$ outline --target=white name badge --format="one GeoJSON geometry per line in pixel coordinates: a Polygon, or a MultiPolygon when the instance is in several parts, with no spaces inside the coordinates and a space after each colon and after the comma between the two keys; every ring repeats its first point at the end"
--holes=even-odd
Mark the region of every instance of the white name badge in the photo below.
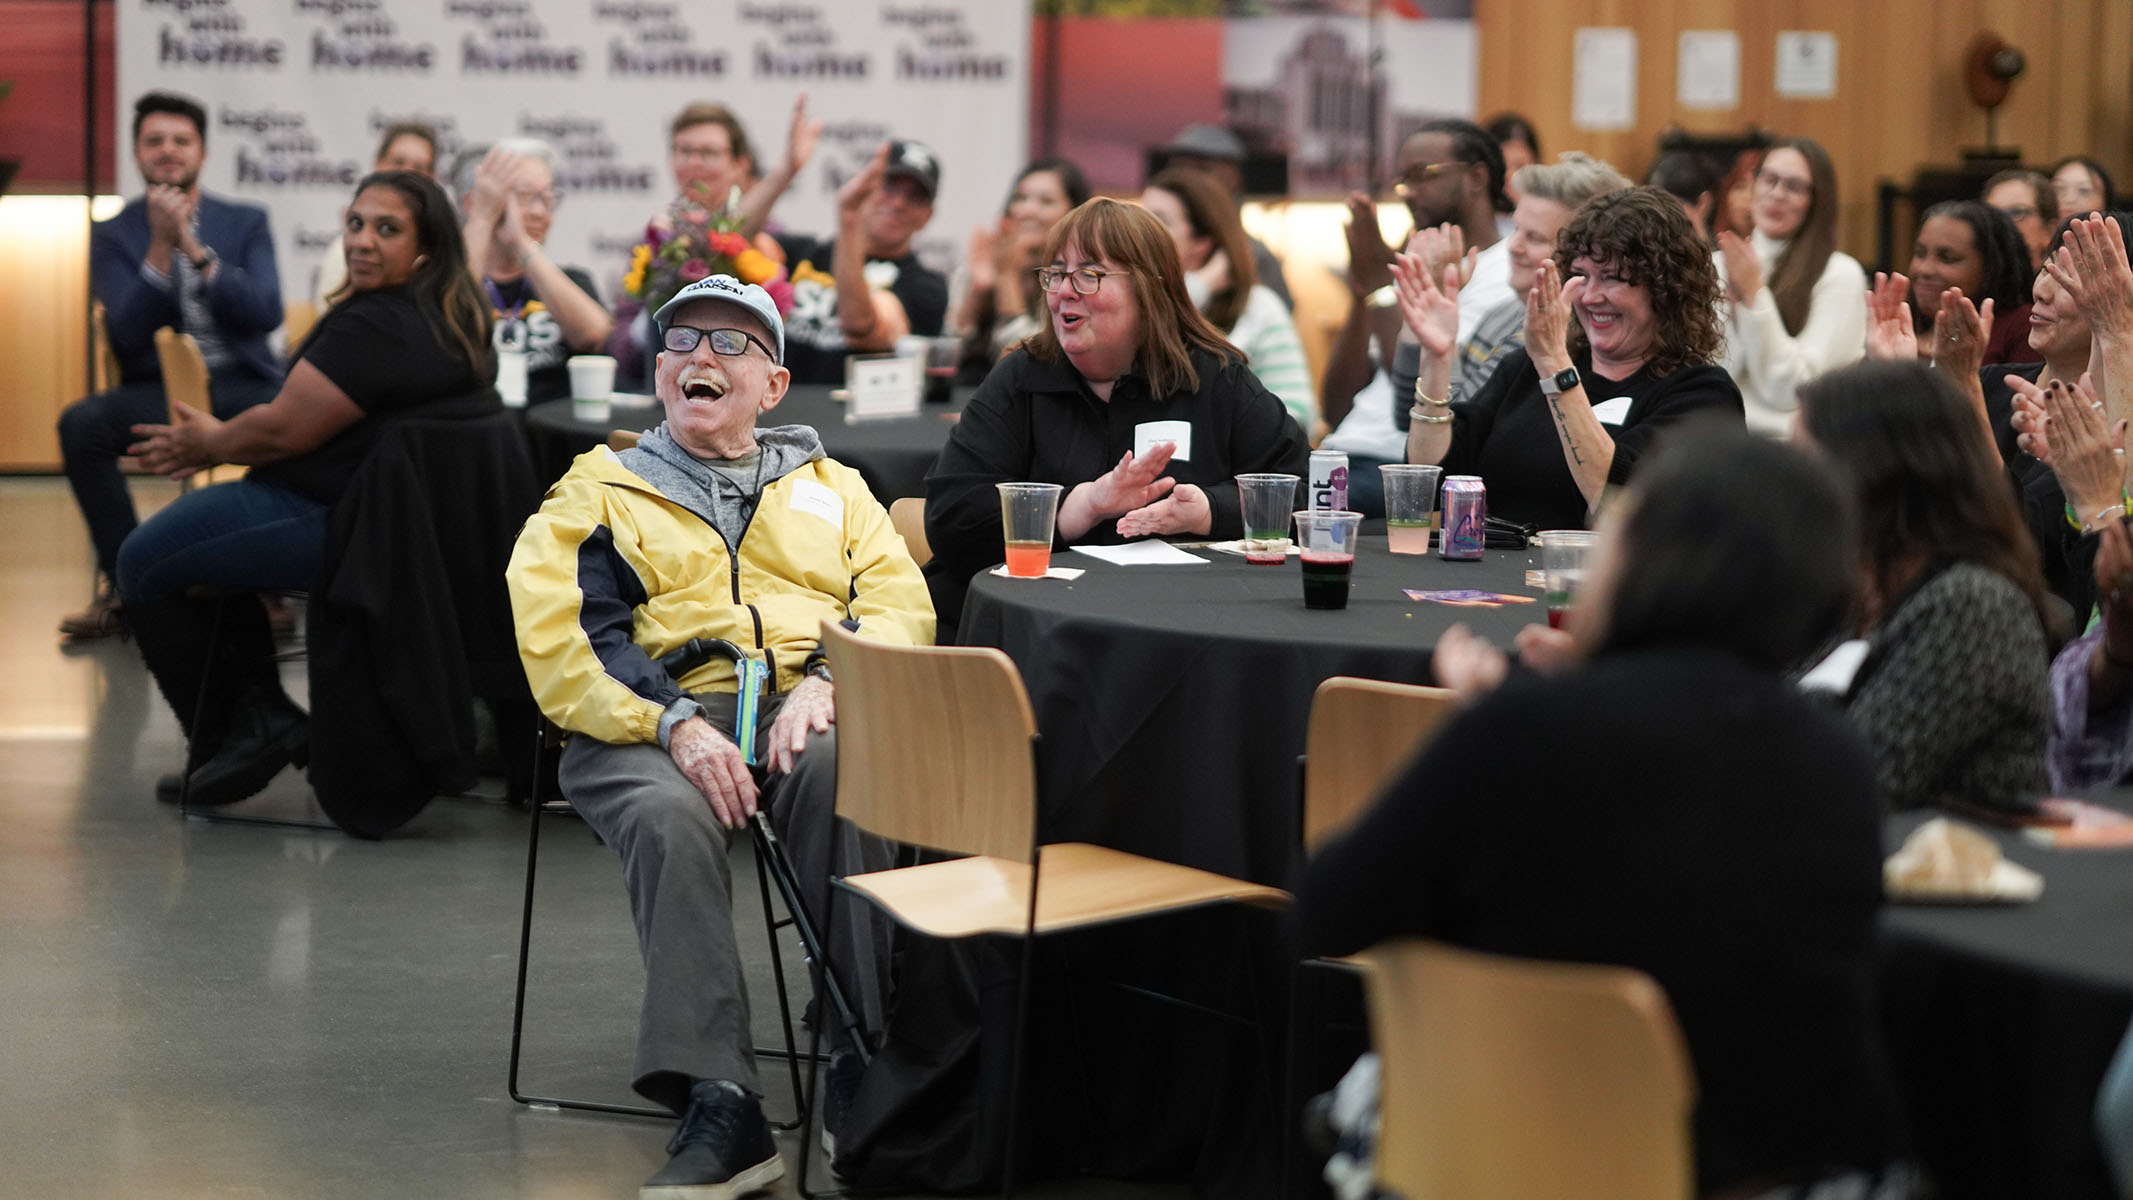
{"type": "Polygon", "coordinates": [[[1143,423],[1135,427],[1134,454],[1137,459],[1152,451],[1159,442],[1170,442],[1175,444],[1172,461],[1190,461],[1191,455],[1192,427],[1188,421],[1170,420],[1143,423]]]}
{"type": "Polygon", "coordinates": [[[1592,405],[1592,410],[1595,418],[1604,424],[1621,426],[1633,401],[1628,397],[1617,397],[1592,405]]]}
{"type": "Polygon", "coordinates": [[[842,530],[843,526],[843,500],[833,489],[810,480],[795,480],[790,493],[790,509],[815,516],[842,530]]]}
{"type": "Polygon", "coordinates": [[[846,423],[915,416],[919,413],[924,380],[923,359],[904,357],[851,357],[847,361],[847,385],[849,396],[846,412],[846,423]]]}
{"type": "Polygon", "coordinates": [[[1826,693],[1833,696],[1841,697],[1847,694],[1870,649],[1870,643],[1864,639],[1852,639],[1838,645],[1817,665],[1800,678],[1797,685],[1801,691],[1826,693]]]}

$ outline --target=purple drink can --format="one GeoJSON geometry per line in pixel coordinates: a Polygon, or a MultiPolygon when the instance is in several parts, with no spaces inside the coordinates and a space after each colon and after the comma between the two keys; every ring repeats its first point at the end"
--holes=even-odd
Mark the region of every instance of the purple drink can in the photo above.
{"type": "Polygon", "coordinates": [[[1475,476],[1453,476],[1446,479],[1443,486],[1440,558],[1447,560],[1477,560],[1483,557],[1486,533],[1486,494],[1483,479],[1475,476]]]}
{"type": "Polygon", "coordinates": [[[1348,456],[1342,451],[1313,451],[1309,457],[1310,482],[1307,507],[1312,510],[1344,511],[1348,509],[1348,456]]]}

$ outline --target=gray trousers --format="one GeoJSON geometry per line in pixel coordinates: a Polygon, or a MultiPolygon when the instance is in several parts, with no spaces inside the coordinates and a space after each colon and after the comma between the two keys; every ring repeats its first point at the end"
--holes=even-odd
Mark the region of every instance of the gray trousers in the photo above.
{"type": "MultiPolygon", "coordinates": [[[[563,795],[620,857],[647,975],[637,1043],[634,1086],[645,1098],[681,1111],[694,1079],[727,1079],[758,1093],[747,991],[733,925],[729,848],[734,832],[719,825],[707,802],[656,743],[614,745],[575,735],[567,741],[559,768],[563,795]]],[[[836,745],[833,731],[811,735],[791,774],[769,776],[756,769],[761,802],[786,849],[812,920],[821,931],[831,903],[830,877],[892,867],[893,846],[835,818],[836,745]]],[[[870,907],[840,894],[827,951],[842,987],[866,1029],[880,1031],[886,987],[888,925],[870,907]]],[[[736,701],[732,694],[697,695],[714,727],[730,733],[736,701]]],[[[763,696],[757,742],[758,759],[767,760],[767,735],[785,696],[763,696]]],[[[819,1018],[829,1032],[836,1024],[825,1000],[819,1018]]]]}

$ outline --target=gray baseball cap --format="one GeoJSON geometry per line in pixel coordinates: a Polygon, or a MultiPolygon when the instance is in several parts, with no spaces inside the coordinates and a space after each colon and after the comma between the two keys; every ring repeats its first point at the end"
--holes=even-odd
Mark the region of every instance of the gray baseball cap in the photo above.
{"type": "Polygon", "coordinates": [[[663,342],[671,318],[681,307],[698,300],[720,301],[740,307],[758,318],[774,336],[778,362],[782,363],[785,346],[785,331],[775,303],[767,291],[758,285],[742,283],[730,275],[716,274],[689,284],[661,306],[653,316],[663,342]]]}
{"type": "Polygon", "coordinates": [[[1165,149],[1168,153],[1241,163],[1247,158],[1247,150],[1241,139],[1232,131],[1222,126],[1210,124],[1194,124],[1183,129],[1165,149]]]}

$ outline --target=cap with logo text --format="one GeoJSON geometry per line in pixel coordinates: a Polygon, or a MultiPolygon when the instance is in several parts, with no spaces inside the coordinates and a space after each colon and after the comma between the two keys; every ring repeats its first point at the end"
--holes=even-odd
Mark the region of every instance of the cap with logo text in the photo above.
{"type": "Polygon", "coordinates": [[[659,307],[654,316],[662,341],[673,317],[681,307],[696,301],[719,301],[742,308],[758,318],[774,337],[778,362],[782,363],[785,347],[785,331],[775,303],[769,293],[758,285],[742,283],[730,275],[716,274],[688,285],[659,307]]]}

